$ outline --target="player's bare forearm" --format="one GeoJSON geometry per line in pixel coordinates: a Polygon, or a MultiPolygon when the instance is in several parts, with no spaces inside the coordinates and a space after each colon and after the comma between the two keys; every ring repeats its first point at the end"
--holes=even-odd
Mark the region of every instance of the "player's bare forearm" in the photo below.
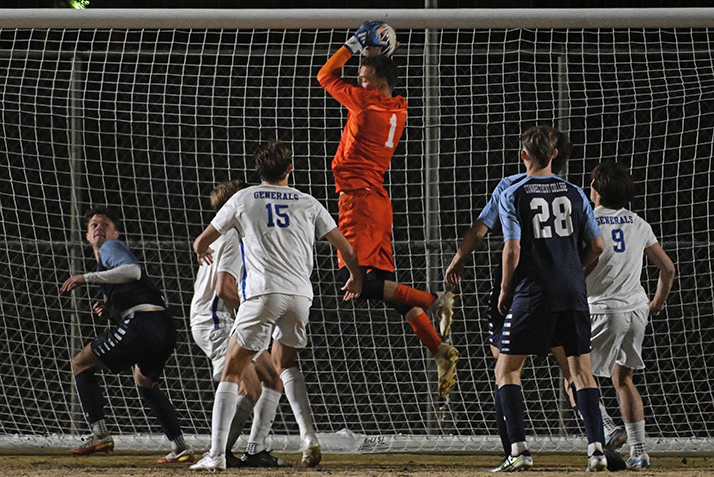
{"type": "Polygon", "coordinates": [[[346,283],[342,288],[345,292],[344,300],[349,301],[360,296],[362,289],[362,278],[356,253],[351,245],[337,227],[326,234],[325,238],[340,251],[343,259],[350,272],[350,277],[346,283]]]}
{"type": "Polygon", "coordinates": [[[209,248],[210,244],[220,237],[221,233],[210,223],[206,228],[195,240],[193,246],[194,251],[198,257],[199,263],[204,264],[204,263],[208,264],[212,263],[212,250],[209,248]]]}
{"type": "Polygon", "coordinates": [[[452,286],[457,286],[463,276],[464,270],[464,264],[466,260],[478,246],[485,235],[489,230],[487,226],[478,220],[470,229],[465,236],[458,250],[452,260],[445,273],[445,279],[448,284],[452,286]]]}
{"type": "Polygon", "coordinates": [[[234,309],[240,307],[240,297],[238,293],[236,278],[231,274],[227,272],[219,272],[216,277],[215,292],[226,305],[234,309]]]}
{"type": "Polygon", "coordinates": [[[74,275],[67,279],[62,285],[60,289],[61,292],[70,291],[86,283],[85,279],[83,274],[77,274],[79,275],[74,275]]]}
{"type": "Polygon", "coordinates": [[[588,268],[590,264],[596,260],[605,249],[605,244],[604,239],[602,235],[598,235],[591,240],[583,252],[581,256],[581,263],[584,269],[584,270],[588,268]]]}
{"type": "Polygon", "coordinates": [[[505,242],[502,257],[502,266],[503,270],[502,274],[501,291],[499,297],[498,308],[500,313],[505,316],[509,311],[513,297],[513,280],[516,268],[520,259],[520,240],[511,239],[505,242]]]}
{"type": "Polygon", "coordinates": [[[652,261],[658,268],[660,272],[656,292],[652,301],[649,305],[650,311],[650,315],[656,316],[662,311],[668,295],[671,290],[676,271],[673,263],[659,243],[657,243],[645,249],[645,253],[650,261],[652,261]]]}

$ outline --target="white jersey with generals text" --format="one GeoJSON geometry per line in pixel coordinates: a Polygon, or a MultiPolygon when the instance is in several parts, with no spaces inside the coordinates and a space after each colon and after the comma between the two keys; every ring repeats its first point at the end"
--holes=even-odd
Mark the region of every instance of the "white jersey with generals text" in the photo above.
{"type": "Polygon", "coordinates": [[[603,313],[632,311],[647,305],[649,300],[641,282],[641,278],[645,249],[657,243],[657,239],[654,234],[650,225],[635,213],[624,208],[616,210],[598,206],[594,211],[595,218],[602,232],[605,242],[605,251],[599,256],[596,266],[586,279],[590,312],[599,314],[603,313]]]}
{"type": "Polygon", "coordinates": [[[327,210],[313,197],[290,187],[262,184],[244,189],[233,195],[217,214],[211,223],[219,232],[224,233],[235,226],[242,238],[244,263],[244,276],[239,285],[239,292],[243,300],[264,294],[277,293],[313,298],[313,290],[310,278],[313,267],[313,250],[314,242],[336,228],[336,223],[327,210]]]}

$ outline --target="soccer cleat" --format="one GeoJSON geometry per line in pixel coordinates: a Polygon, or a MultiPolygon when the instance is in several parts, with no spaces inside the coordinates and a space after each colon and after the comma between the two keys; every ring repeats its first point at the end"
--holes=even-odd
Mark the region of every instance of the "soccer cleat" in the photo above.
{"type": "Polygon", "coordinates": [[[533,459],[530,451],[526,450],[517,456],[507,456],[503,463],[498,467],[492,470],[492,472],[514,472],[527,470],[531,468],[533,464],[533,459]]]}
{"type": "Polygon", "coordinates": [[[627,439],[627,434],[625,430],[620,427],[616,427],[612,432],[605,437],[605,442],[604,447],[608,448],[614,451],[618,450],[626,443],[627,439]]]}
{"type": "Polygon", "coordinates": [[[227,468],[226,463],[226,459],[224,454],[214,457],[207,452],[203,456],[201,460],[191,466],[190,469],[193,470],[209,471],[224,470],[227,468]]]}
{"type": "Polygon", "coordinates": [[[71,455],[77,456],[94,454],[95,453],[105,453],[107,454],[113,452],[114,448],[114,443],[113,438],[109,435],[103,437],[99,437],[93,434],[86,442],[76,449],[71,451],[71,455]]]}
{"type": "Polygon", "coordinates": [[[226,461],[226,467],[229,468],[238,468],[245,467],[245,465],[242,460],[238,457],[235,456],[232,451],[227,451],[225,455],[226,461]]]}
{"type": "Polygon", "coordinates": [[[627,469],[626,463],[618,453],[604,446],[603,452],[607,460],[607,465],[608,471],[613,472],[621,471],[627,469]]]}
{"type": "Polygon", "coordinates": [[[438,369],[438,391],[440,397],[445,397],[449,395],[453,389],[456,383],[456,367],[459,357],[459,352],[452,346],[446,343],[441,343],[435,355],[438,369]]]}
{"type": "Polygon", "coordinates": [[[651,467],[651,463],[649,455],[644,453],[636,457],[632,457],[627,460],[626,465],[628,470],[640,470],[645,469],[651,467]]]}
{"type": "Polygon", "coordinates": [[[164,457],[158,460],[157,463],[160,464],[181,463],[185,464],[194,463],[196,459],[193,453],[190,449],[185,449],[178,453],[172,451],[164,457]]]}
{"type": "Polygon", "coordinates": [[[241,458],[245,468],[246,467],[265,467],[270,468],[285,467],[290,466],[284,461],[274,456],[268,450],[264,450],[255,454],[244,453],[241,458]]]}
{"type": "Polygon", "coordinates": [[[307,435],[302,443],[302,458],[301,463],[305,466],[310,467],[314,467],[320,463],[322,455],[321,454],[321,447],[315,435],[307,435]]]}
{"type": "Polygon", "coordinates": [[[508,456],[504,456],[502,460],[498,466],[490,470],[491,473],[501,472],[505,472],[505,468],[507,464],[508,460],[508,456]]]}
{"type": "Polygon", "coordinates": [[[438,292],[436,300],[431,305],[428,310],[428,313],[433,320],[439,322],[440,326],[440,333],[442,337],[448,336],[450,334],[452,322],[453,312],[454,294],[451,292],[438,292]]]}
{"type": "Polygon", "coordinates": [[[586,469],[587,472],[597,472],[604,471],[608,469],[608,463],[606,457],[602,451],[596,450],[588,459],[588,463],[586,469]]]}

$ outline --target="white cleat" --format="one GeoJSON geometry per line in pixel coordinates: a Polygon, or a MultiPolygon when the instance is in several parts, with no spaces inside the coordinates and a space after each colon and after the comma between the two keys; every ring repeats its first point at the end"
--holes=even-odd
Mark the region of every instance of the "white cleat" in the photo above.
{"type": "Polygon", "coordinates": [[[459,352],[452,346],[446,343],[441,343],[438,348],[437,352],[434,356],[437,363],[438,371],[438,392],[440,397],[445,397],[449,395],[453,389],[456,383],[456,367],[459,357],[459,352]]]}
{"type": "Polygon", "coordinates": [[[439,322],[440,328],[440,333],[443,338],[450,335],[453,318],[453,314],[454,294],[451,292],[438,292],[436,299],[428,309],[428,313],[433,320],[439,322]]]}
{"type": "Polygon", "coordinates": [[[321,448],[316,436],[314,435],[307,435],[302,442],[302,459],[301,461],[304,466],[311,467],[317,466],[320,462],[322,457],[321,448]]]}
{"type": "Polygon", "coordinates": [[[210,453],[205,453],[200,461],[194,464],[189,468],[192,470],[209,471],[226,470],[226,463],[225,454],[221,454],[216,457],[211,456],[210,453]]]}

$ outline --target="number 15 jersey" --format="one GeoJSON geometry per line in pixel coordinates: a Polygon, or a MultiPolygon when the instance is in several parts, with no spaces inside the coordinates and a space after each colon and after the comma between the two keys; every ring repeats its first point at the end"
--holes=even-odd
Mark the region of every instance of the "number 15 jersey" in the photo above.
{"type": "Polygon", "coordinates": [[[553,311],[563,311],[588,310],[584,272],[580,259],[580,251],[584,244],[588,243],[601,233],[594,218],[592,208],[582,189],[556,176],[535,177],[531,176],[505,190],[501,195],[499,213],[505,240],[520,240],[520,259],[515,272],[516,285],[512,309],[525,310],[534,310],[544,306],[553,311]]]}
{"type": "Polygon", "coordinates": [[[313,290],[310,278],[313,267],[313,250],[314,242],[336,228],[336,223],[327,210],[313,197],[290,187],[263,184],[246,188],[234,194],[218,212],[211,223],[221,234],[235,226],[241,237],[244,262],[244,274],[239,283],[239,292],[243,300],[269,293],[278,293],[313,298],[313,290]]]}

